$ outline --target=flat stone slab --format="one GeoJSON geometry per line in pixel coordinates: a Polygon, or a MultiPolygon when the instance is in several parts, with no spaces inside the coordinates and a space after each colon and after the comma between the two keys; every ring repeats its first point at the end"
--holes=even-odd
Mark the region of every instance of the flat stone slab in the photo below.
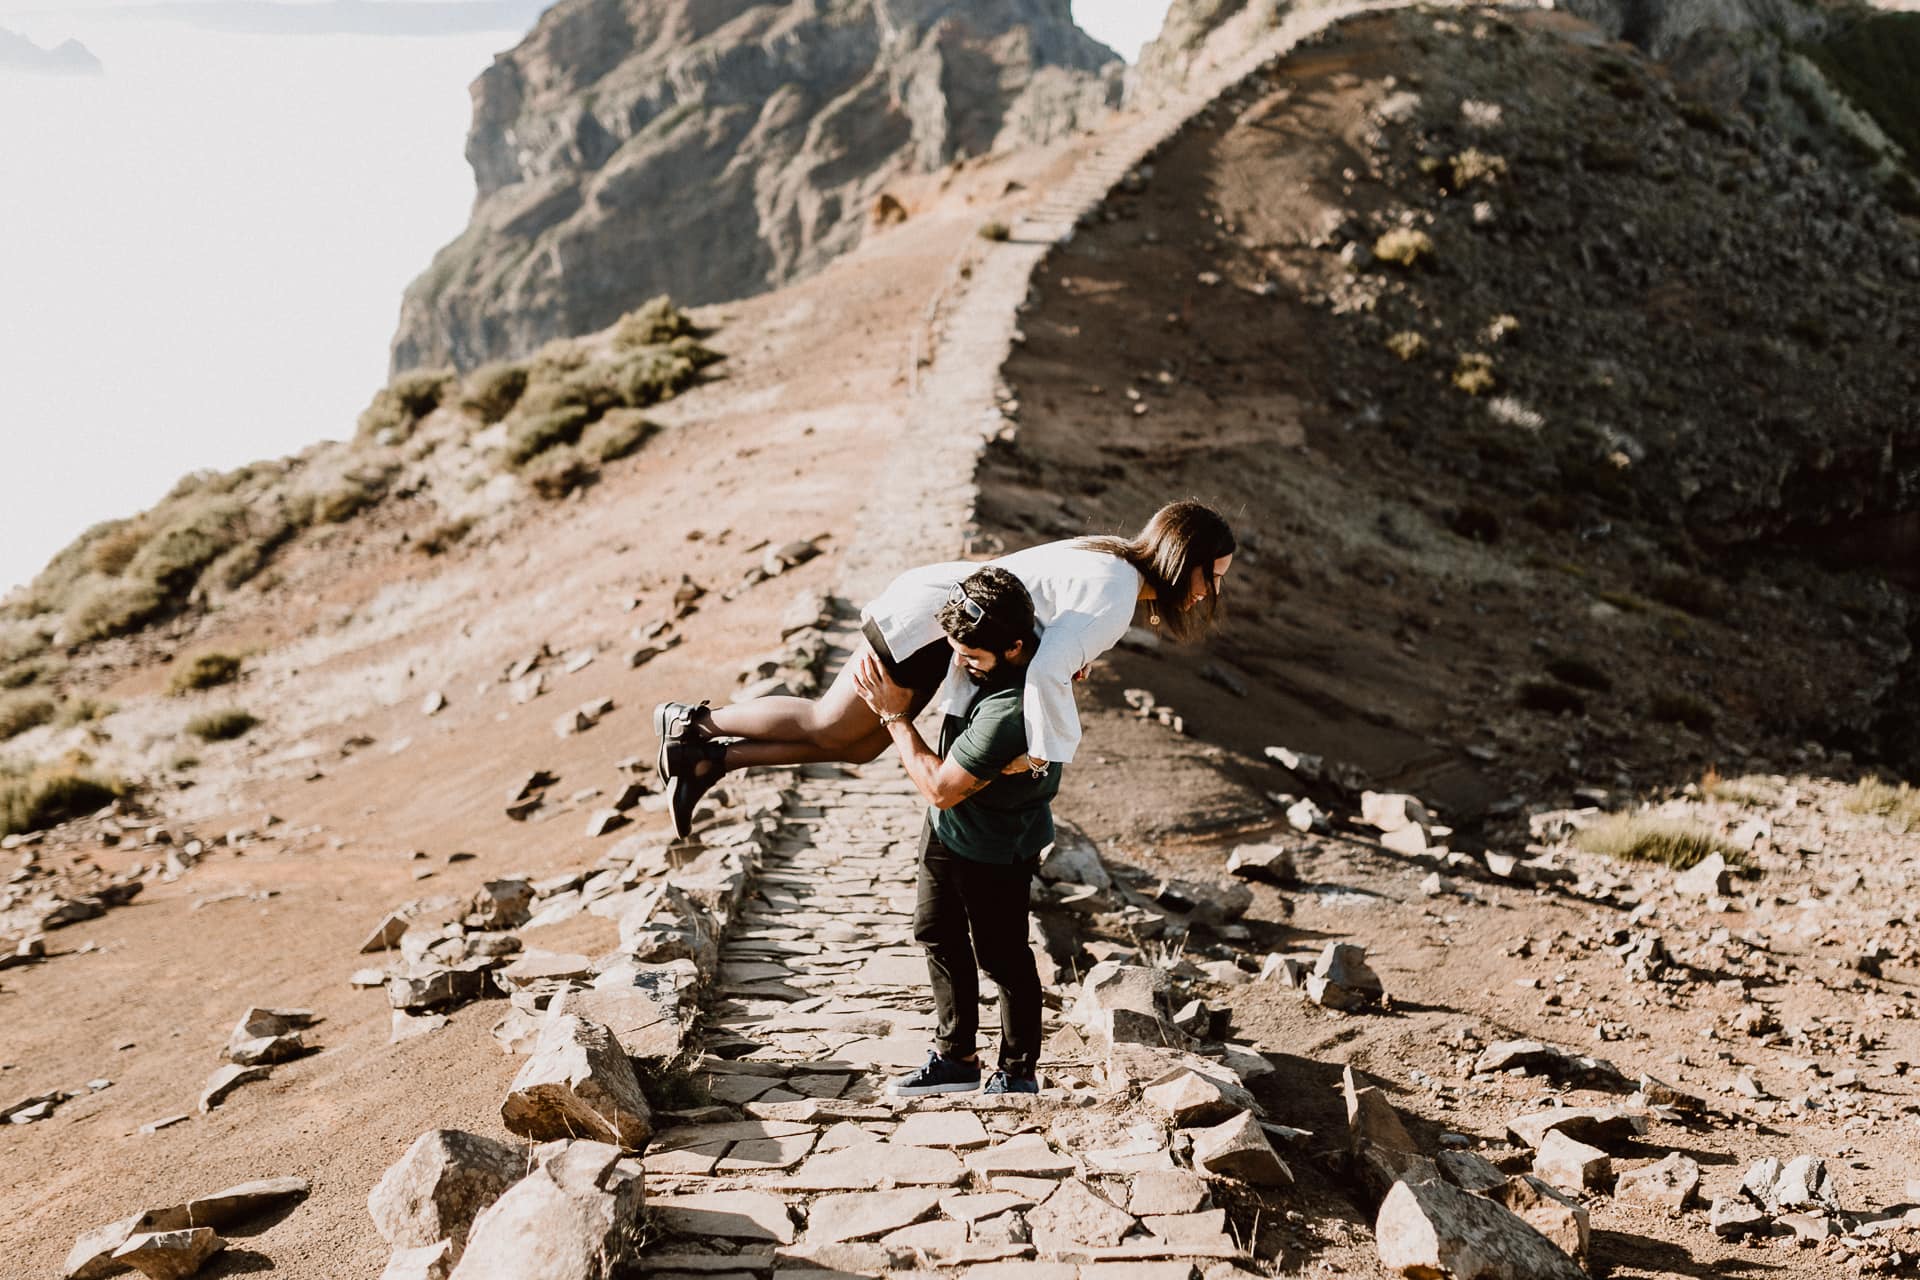
{"type": "Polygon", "coordinates": [[[807,1133],[785,1137],[748,1140],[734,1143],[718,1166],[719,1173],[762,1171],[788,1168],[802,1160],[812,1149],[815,1143],[815,1134],[807,1133]]]}
{"type": "Polygon", "coordinates": [[[968,1172],[954,1155],[939,1149],[876,1143],[850,1147],[814,1156],[784,1183],[794,1190],[861,1190],[875,1188],[887,1179],[897,1186],[955,1186],[965,1181],[968,1172]]]}
{"type": "Polygon", "coordinates": [[[1037,1133],[1017,1136],[998,1146],[970,1154],[967,1158],[967,1168],[984,1177],[1009,1174],[1031,1177],[1060,1177],[1072,1175],[1078,1170],[1074,1157],[1057,1152],[1045,1138],[1037,1133]]]}
{"type": "Polygon", "coordinates": [[[946,1196],[939,1203],[940,1210],[947,1216],[957,1221],[970,1222],[988,1218],[1035,1203],[1030,1198],[1006,1192],[990,1192],[946,1196]]]}
{"type": "Polygon", "coordinates": [[[970,1111],[914,1112],[896,1130],[891,1140],[896,1145],[971,1149],[986,1146],[991,1139],[977,1115],[970,1111]]]}
{"type": "Polygon", "coordinates": [[[649,1153],[720,1142],[737,1142],[791,1137],[814,1132],[814,1126],[797,1122],[750,1120],[701,1125],[677,1125],[655,1135],[648,1147],[649,1153]]]}
{"type": "Polygon", "coordinates": [[[1136,1223],[1134,1217],[1097,1194],[1075,1178],[1062,1182],[1046,1202],[1026,1213],[1036,1248],[1043,1252],[1063,1252],[1079,1246],[1115,1246],[1136,1223]]]}
{"type": "Polygon", "coordinates": [[[943,1193],[937,1190],[909,1189],[823,1196],[808,1205],[808,1243],[833,1243],[877,1237],[910,1225],[933,1212],[943,1193]]]}
{"type": "Polygon", "coordinates": [[[733,1239],[770,1240],[780,1244],[792,1244],[796,1230],[782,1198],[756,1191],[729,1191],[676,1196],[650,1196],[646,1204],[651,1217],[667,1230],[686,1234],[716,1236],[733,1239]]]}

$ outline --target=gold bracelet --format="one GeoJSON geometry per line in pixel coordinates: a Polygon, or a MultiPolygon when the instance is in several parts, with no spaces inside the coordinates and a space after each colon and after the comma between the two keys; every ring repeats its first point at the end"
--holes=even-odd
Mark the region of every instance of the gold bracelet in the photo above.
{"type": "Polygon", "coordinates": [[[881,714],[879,717],[880,724],[884,727],[889,726],[894,723],[908,719],[907,713],[903,712],[893,713],[881,714]]]}

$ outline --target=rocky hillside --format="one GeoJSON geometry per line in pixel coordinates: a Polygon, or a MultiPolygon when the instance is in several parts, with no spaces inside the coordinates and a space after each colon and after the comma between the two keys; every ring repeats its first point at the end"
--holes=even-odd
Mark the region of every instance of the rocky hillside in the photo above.
{"type": "MultiPolygon", "coordinates": [[[[1913,772],[1916,607],[1909,583],[1920,451],[1912,345],[1920,246],[1886,153],[1841,130],[1812,93],[1760,116],[1684,98],[1658,63],[1594,42],[1591,26],[1553,14],[1509,20],[1406,14],[1353,25],[1338,52],[1304,52],[1196,122],[1044,268],[1008,377],[1021,425],[992,451],[982,477],[984,523],[1009,547],[1092,527],[1124,527],[1170,495],[1210,494],[1253,534],[1228,590],[1231,625],[1203,664],[1172,652],[1124,654],[1091,691],[1124,720],[1145,702],[1172,706],[1195,736],[1257,763],[1279,724],[1294,749],[1355,763],[1378,779],[1439,797],[1459,817],[1513,813],[1516,795],[1628,794],[1687,782],[1710,764],[1789,760],[1809,739],[1913,772]]],[[[1164,836],[1202,823],[1261,820],[1269,792],[1298,794],[1305,781],[1250,764],[1238,789],[1202,781],[1207,770],[1140,740],[1165,767],[1100,791],[1111,833],[1164,836]]]]}
{"type": "Polygon", "coordinates": [[[733,0],[561,0],[525,40],[478,79],[468,151],[479,189],[472,223],[408,289],[392,350],[395,371],[524,355],[549,338],[591,331],[661,291],[698,304],[753,294],[807,273],[861,241],[875,199],[890,181],[995,150],[1053,139],[1102,112],[1118,90],[1118,59],[1072,24],[1066,0],[1005,0],[960,6],[933,0],[870,0],[821,6],[733,0]]]}

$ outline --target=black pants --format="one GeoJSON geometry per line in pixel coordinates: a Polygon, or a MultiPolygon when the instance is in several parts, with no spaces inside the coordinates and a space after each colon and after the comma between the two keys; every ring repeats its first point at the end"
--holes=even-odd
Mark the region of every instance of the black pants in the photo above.
{"type": "Polygon", "coordinates": [[[929,822],[923,832],[914,927],[914,939],[926,948],[937,1017],[936,1050],[949,1060],[967,1059],[977,1051],[979,984],[975,962],[999,987],[1001,1027],[1000,1068],[1011,1075],[1034,1076],[1040,1052],[1042,1001],[1036,963],[1028,938],[1029,888],[1035,864],[1031,860],[1008,866],[984,863],[955,854],[936,837],[929,822]]]}

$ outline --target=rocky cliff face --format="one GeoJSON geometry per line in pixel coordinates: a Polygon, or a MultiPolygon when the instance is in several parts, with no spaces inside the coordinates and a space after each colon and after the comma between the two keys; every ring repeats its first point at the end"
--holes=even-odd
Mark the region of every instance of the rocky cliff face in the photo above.
{"type": "Polygon", "coordinates": [[[473,85],[475,111],[467,151],[479,187],[472,223],[407,290],[392,355],[394,370],[523,354],[550,338],[601,327],[656,293],[699,304],[750,294],[802,275],[859,242],[869,202],[890,179],[1004,147],[1054,138],[1105,109],[1118,93],[1118,57],[1073,26],[1067,0],[816,0],[810,3],[725,0],[560,0],[519,47],[502,56],[473,85]]]}

